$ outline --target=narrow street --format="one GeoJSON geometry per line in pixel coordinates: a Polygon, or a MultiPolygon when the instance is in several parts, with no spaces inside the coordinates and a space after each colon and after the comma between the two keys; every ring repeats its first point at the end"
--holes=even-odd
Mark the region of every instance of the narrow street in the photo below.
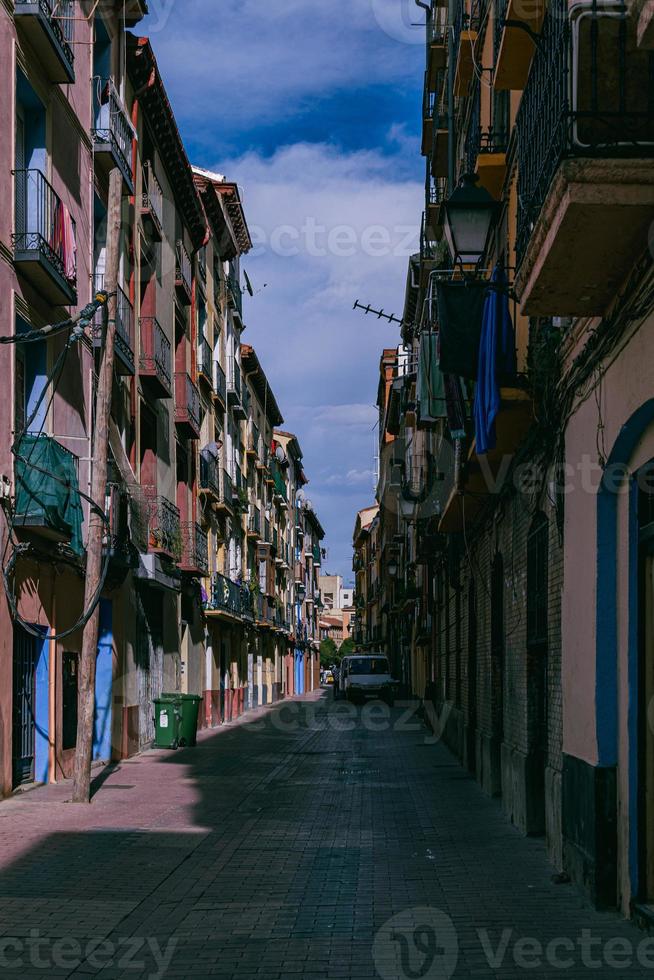
{"type": "Polygon", "coordinates": [[[246,714],[238,723],[201,736],[197,749],[148,752],[96,777],[92,806],[69,804],[70,783],[33,790],[5,802],[0,812],[0,976],[203,977],[274,978],[435,977],[600,977],[651,976],[654,941],[614,914],[595,913],[574,885],[554,884],[541,839],[522,838],[442,745],[434,741],[416,716],[397,705],[386,720],[384,706],[351,708],[325,692],[246,714]]]}

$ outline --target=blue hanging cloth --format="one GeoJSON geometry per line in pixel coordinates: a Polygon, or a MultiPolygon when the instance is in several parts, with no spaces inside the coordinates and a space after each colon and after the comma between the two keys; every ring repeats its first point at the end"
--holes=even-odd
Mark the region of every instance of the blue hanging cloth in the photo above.
{"type": "Polygon", "coordinates": [[[484,306],[479,352],[478,373],[474,404],[474,417],[477,454],[484,454],[496,447],[495,421],[501,404],[500,383],[514,383],[517,372],[514,329],[510,313],[504,271],[497,265],[490,280],[500,288],[488,290],[484,306]]]}

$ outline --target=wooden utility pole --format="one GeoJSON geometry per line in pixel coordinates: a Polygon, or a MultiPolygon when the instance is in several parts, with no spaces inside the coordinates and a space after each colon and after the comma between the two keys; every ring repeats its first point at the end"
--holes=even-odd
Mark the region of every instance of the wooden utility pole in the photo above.
{"type": "MultiPolygon", "coordinates": [[[[113,375],[117,300],[116,293],[119,265],[119,252],[121,221],[122,176],[117,167],[110,173],[106,260],[104,288],[109,294],[108,304],[103,307],[103,320],[101,358],[96,397],[93,447],[91,496],[96,505],[104,512],[106,495],[108,440],[113,375]]],[[[73,802],[90,803],[90,789],[95,707],[95,684],[100,610],[98,605],[84,628],[78,678],[78,721],[74,773],[73,802]]],[[[99,586],[102,568],[104,524],[99,514],[91,510],[88,534],[84,608],[88,608],[99,586]]]]}

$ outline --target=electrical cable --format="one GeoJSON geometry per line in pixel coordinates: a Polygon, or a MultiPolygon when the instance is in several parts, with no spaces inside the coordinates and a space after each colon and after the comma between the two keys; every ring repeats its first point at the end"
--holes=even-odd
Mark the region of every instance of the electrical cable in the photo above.
{"type": "MultiPolygon", "coordinates": [[[[11,449],[13,456],[25,465],[73,490],[82,499],[89,503],[92,513],[103,521],[105,528],[109,529],[110,523],[103,509],[86,493],[78,487],[72,488],[69,480],[63,478],[31,461],[32,455],[41,436],[63,373],[68,354],[73,344],[84,336],[84,331],[99,308],[107,303],[110,294],[100,291],[94,300],[83,309],[77,316],[62,323],[6,339],[6,342],[21,342],[27,336],[27,342],[43,340],[68,327],[69,335],[48,376],[35,405],[20,433],[16,434],[11,449]],[[22,456],[19,451],[20,442],[28,433],[36,436],[28,457],[22,456]],[[49,395],[47,404],[43,412],[38,432],[29,433],[30,427],[39,413],[48,391],[49,395]]],[[[16,541],[14,516],[9,508],[4,508],[8,528],[3,557],[2,579],[4,589],[13,619],[32,635],[42,637],[42,632],[24,619],[19,612],[14,588],[11,581],[18,558],[25,554],[33,555],[33,547],[16,541]],[[6,557],[11,545],[12,553],[7,562],[6,557]]],[[[59,633],[48,635],[51,640],[61,640],[85,626],[94,613],[100,600],[109,569],[110,551],[107,547],[99,581],[88,607],[71,627],[59,633]]],[[[45,560],[52,561],[52,554],[44,554],[45,560]]],[[[66,556],[59,554],[59,559],[67,562],[66,556]]],[[[40,557],[37,552],[37,562],[40,557]]]]}

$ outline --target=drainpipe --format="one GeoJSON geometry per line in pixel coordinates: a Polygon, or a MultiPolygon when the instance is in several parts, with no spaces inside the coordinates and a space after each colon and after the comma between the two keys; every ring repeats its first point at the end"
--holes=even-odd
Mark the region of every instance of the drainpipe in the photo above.
{"type": "Polygon", "coordinates": [[[51,630],[48,647],[48,713],[49,717],[48,724],[48,783],[56,783],[56,642],[54,638],[56,634],[55,605],[56,600],[54,587],[53,590],[51,608],[51,630]]]}
{"type": "Polygon", "coordinates": [[[455,134],[454,107],[455,56],[454,45],[454,24],[457,0],[449,0],[448,5],[448,132],[448,194],[451,194],[455,186],[456,174],[455,134]]]}
{"type": "MultiPolygon", "coordinates": [[[[130,385],[130,409],[133,426],[136,431],[137,407],[137,385],[138,369],[135,377],[131,378],[130,385]]],[[[136,310],[135,293],[135,277],[136,241],[132,242],[132,266],[130,274],[130,301],[134,310],[136,310]]],[[[132,140],[132,172],[136,190],[138,155],[137,140],[135,135],[132,140]]],[[[130,456],[130,462],[135,473],[137,468],[136,461],[137,447],[140,436],[135,430],[134,437],[131,441],[130,456]]],[[[140,107],[139,99],[135,96],[132,108],[131,119],[135,134],[137,130],[140,107]]],[[[136,349],[137,344],[138,321],[135,316],[134,325],[134,344],[136,349]]],[[[135,200],[132,196],[132,204],[135,205],[135,200]]],[[[134,207],[135,216],[138,212],[134,207]]],[[[138,341],[140,347],[140,335],[138,341]]]]}

